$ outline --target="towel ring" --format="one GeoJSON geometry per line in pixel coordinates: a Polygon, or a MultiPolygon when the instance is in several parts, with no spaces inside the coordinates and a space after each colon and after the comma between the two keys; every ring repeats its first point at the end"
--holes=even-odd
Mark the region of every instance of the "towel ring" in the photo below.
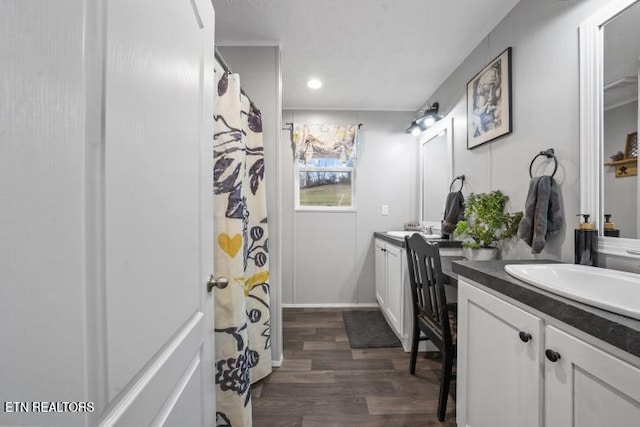
{"type": "Polygon", "coordinates": [[[553,158],[554,162],[554,169],[551,175],[552,178],[555,174],[557,170],[558,166],[558,162],[556,156],[555,158],[554,149],[550,148],[544,151],[540,151],[532,160],[529,167],[529,174],[531,178],[533,178],[532,171],[532,167],[534,163],[535,160],[540,156],[544,156],[548,158],[549,159],[553,158]]]}
{"type": "Polygon", "coordinates": [[[465,177],[465,175],[461,175],[456,177],[452,180],[452,181],[450,185],[449,191],[452,192],[452,187],[456,180],[460,180],[461,182],[461,186],[459,190],[456,191],[461,191],[464,185],[465,177]]]}

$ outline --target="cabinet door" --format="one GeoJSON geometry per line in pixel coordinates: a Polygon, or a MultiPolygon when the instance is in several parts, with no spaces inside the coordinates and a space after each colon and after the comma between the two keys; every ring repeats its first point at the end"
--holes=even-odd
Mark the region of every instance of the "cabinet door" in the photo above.
{"type": "Polygon", "coordinates": [[[508,427],[541,426],[542,368],[541,364],[543,332],[542,320],[465,282],[460,279],[458,298],[458,351],[457,416],[458,426],[479,426],[508,427]],[[521,338],[520,331],[530,336],[521,338]]]}
{"type": "Polygon", "coordinates": [[[561,358],[554,362],[545,357],[545,425],[549,427],[562,427],[577,426],[581,427],[622,426],[640,425],[640,369],[555,328],[548,325],[545,331],[545,347],[559,354],[561,358]]]}
{"type": "Polygon", "coordinates": [[[376,238],[375,243],[375,288],[376,298],[381,308],[384,309],[386,297],[386,244],[382,241],[376,238]]]}
{"type": "Polygon", "coordinates": [[[403,332],[402,328],[403,312],[403,280],[402,260],[403,260],[401,248],[387,244],[386,250],[387,262],[387,283],[386,306],[386,311],[391,325],[400,336],[403,332]]]}

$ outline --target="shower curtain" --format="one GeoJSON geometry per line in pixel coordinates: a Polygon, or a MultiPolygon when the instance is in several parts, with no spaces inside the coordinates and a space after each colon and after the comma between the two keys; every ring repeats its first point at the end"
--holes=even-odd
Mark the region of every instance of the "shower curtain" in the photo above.
{"type": "Polygon", "coordinates": [[[215,371],[217,418],[216,425],[227,427],[252,426],[252,417],[249,385],[271,373],[271,339],[269,300],[268,237],[261,113],[252,102],[240,92],[240,83],[238,74],[216,71],[216,90],[214,148],[214,185],[215,239],[214,264],[216,275],[228,277],[228,284],[217,286],[214,291],[215,311],[216,364],[215,371]]]}

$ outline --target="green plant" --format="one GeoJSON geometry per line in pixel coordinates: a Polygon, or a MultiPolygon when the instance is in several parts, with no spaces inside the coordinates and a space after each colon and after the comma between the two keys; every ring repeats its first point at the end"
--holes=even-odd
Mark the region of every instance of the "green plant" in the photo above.
{"type": "Polygon", "coordinates": [[[467,239],[462,243],[465,248],[487,248],[496,247],[499,242],[514,236],[517,232],[518,227],[523,215],[523,212],[511,213],[505,213],[504,210],[508,197],[498,190],[489,193],[471,194],[466,202],[465,211],[465,219],[458,222],[454,234],[467,239]]]}

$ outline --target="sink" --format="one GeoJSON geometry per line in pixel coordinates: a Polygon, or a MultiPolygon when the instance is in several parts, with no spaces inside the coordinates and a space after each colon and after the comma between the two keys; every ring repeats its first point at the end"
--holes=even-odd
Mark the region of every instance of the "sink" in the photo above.
{"type": "Polygon", "coordinates": [[[388,231],[387,234],[394,237],[402,237],[409,236],[417,232],[415,231],[388,231]]]}
{"type": "Polygon", "coordinates": [[[631,273],[588,266],[569,264],[511,264],[505,266],[505,271],[510,275],[534,286],[579,302],[640,320],[640,274],[631,273]]]}
{"type": "Polygon", "coordinates": [[[405,236],[409,236],[414,234],[417,233],[421,234],[422,236],[428,239],[440,239],[442,235],[436,234],[427,234],[415,231],[387,231],[386,233],[391,236],[394,237],[404,238],[405,236]]]}

